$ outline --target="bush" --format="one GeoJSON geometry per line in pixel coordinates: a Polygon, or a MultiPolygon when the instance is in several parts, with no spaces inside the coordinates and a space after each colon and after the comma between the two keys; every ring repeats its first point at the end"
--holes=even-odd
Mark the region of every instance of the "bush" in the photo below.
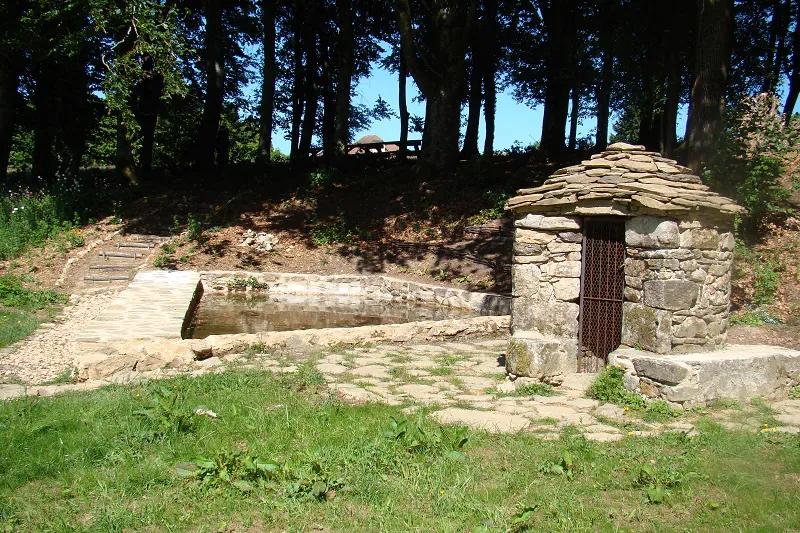
{"type": "Polygon", "coordinates": [[[744,99],[738,107],[730,110],[726,127],[720,138],[717,157],[704,174],[706,181],[716,189],[736,199],[749,212],[742,219],[745,229],[752,230],[770,218],[787,214],[791,211],[786,203],[792,192],[786,187],[785,176],[793,186],[797,186],[797,175],[787,166],[787,154],[796,151],[797,137],[796,131],[786,127],[779,111],[780,102],[775,95],[763,94],[744,99]]]}

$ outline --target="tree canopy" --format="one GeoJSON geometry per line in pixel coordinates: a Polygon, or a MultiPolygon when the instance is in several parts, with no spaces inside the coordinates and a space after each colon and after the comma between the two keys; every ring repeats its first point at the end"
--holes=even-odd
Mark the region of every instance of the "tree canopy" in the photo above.
{"type": "Polygon", "coordinates": [[[314,153],[333,163],[345,156],[345,145],[372,121],[399,113],[398,139],[405,141],[413,124],[421,128],[423,141],[419,163],[437,174],[452,169],[460,160],[479,154],[478,133],[481,119],[485,130],[484,154],[493,154],[497,92],[510,88],[520,104],[544,107],[542,120],[539,150],[551,159],[568,156],[576,150],[604,148],[612,135],[683,160],[698,171],[712,162],[728,110],[756,94],[786,92],[785,121],[789,123],[800,89],[800,0],[519,0],[124,0],[116,3],[106,0],[6,1],[0,5],[0,165],[3,182],[10,166],[29,184],[49,183],[86,165],[113,165],[133,184],[156,167],[224,167],[236,162],[269,166],[275,131],[287,131],[292,164],[304,169],[314,153]],[[354,104],[358,81],[385,67],[396,74],[400,102],[377,101],[374,107],[354,104]],[[410,117],[407,106],[409,78],[418,87],[425,104],[425,117],[410,117]],[[578,123],[589,116],[597,123],[593,138],[578,139],[578,123]],[[680,106],[689,107],[686,131],[677,131],[680,106]]]}

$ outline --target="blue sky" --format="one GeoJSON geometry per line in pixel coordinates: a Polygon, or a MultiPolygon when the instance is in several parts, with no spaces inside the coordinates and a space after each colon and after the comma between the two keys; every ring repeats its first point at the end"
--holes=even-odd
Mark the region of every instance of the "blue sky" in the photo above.
{"type": "MultiPolygon", "coordinates": [[[[511,89],[498,94],[497,101],[494,149],[499,150],[510,148],[517,141],[524,147],[538,141],[541,135],[542,106],[531,108],[514,100],[511,89]]],[[[370,77],[361,80],[356,87],[355,104],[363,104],[371,108],[380,96],[388,103],[397,115],[398,109],[398,84],[397,75],[381,67],[375,67],[370,77]]],[[[399,140],[400,120],[396,118],[375,122],[367,129],[355,133],[355,140],[367,134],[374,134],[387,141],[399,140]]],[[[424,116],[424,104],[412,101],[419,93],[413,78],[408,77],[408,108],[412,115],[424,116]]],[[[596,123],[594,117],[586,117],[578,127],[578,137],[594,134],[596,123]]],[[[288,153],[290,143],[285,139],[286,131],[277,131],[273,137],[273,145],[283,153],[288,153]]],[[[683,105],[679,112],[677,132],[680,137],[685,129],[686,109],[683,105]]],[[[484,130],[483,116],[481,117],[479,135],[479,149],[483,148],[484,130]]],[[[421,138],[421,134],[409,133],[409,139],[421,138]]],[[[616,118],[612,117],[611,126],[616,118]]],[[[466,114],[466,108],[462,114],[466,114]]]]}

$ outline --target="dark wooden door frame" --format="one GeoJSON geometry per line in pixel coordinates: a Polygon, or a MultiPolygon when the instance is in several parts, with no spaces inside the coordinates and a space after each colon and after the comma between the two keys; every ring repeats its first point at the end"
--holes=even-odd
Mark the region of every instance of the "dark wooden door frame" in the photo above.
{"type": "MultiPolygon", "coordinates": [[[[621,339],[622,319],[622,305],[625,285],[624,272],[625,249],[624,232],[625,217],[585,217],[583,221],[583,235],[581,251],[581,266],[579,308],[578,354],[578,371],[583,372],[592,372],[600,370],[605,364],[608,353],[618,346],[621,339]],[[612,232],[618,247],[607,246],[607,251],[617,257],[605,257],[609,260],[620,261],[619,265],[612,265],[607,274],[620,276],[615,282],[611,282],[608,294],[597,294],[593,296],[586,296],[587,284],[586,278],[588,247],[588,232],[591,225],[604,223],[618,225],[612,232]],[[584,337],[587,332],[584,327],[588,302],[596,320],[600,314],[600,307],[607,307],[610,312],[608,327],[602,334],[600,346],[588,346],[584,344],[584,337]],[[599,348],[599,354],[590,350],[599,348]],[[618,294],[610,294],[618,290],[618,294]]],[[[592,343],[595,338],[587,340],[592,343]]],[[[598,325],[598,331],[602,327],[598,325]]]]}

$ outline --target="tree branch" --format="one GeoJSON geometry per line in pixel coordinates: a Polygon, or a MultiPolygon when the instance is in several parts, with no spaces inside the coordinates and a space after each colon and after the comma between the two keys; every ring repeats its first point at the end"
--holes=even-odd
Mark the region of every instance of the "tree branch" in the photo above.
{"type": "Polygon", "coordinates": [[[422,93],[427,96],[432,90],[432,81],[430,75],[422,68],[416,51],[411,20],[410,8],[407,0],[395,0],[396,15],[401,41],[401,51],[405,60],[409,70],[422,93]]]}

